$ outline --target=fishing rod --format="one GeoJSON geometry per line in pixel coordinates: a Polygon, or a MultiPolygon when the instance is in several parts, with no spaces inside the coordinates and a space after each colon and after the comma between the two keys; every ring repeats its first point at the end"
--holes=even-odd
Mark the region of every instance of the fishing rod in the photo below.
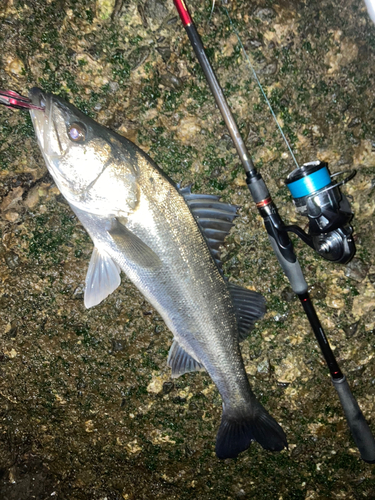
{"type": "Polygon", "coordinates": [[[334,184],[326,163],[318,161],[307,163],[296,169],[289,175],[286,182],[294,200],[297,210],[309,217],[309,235],[297,226],[285,226],[280,216],[262,177],[255,167],[239,131],[237,125],[209,61],[200,38],[184,0],[173,1],[221,113],[223,117],[246,174],[246,181],[251,194],[262,218],[272,247],[283,270],[300,301],[307,316],[330,372],[332,382],[337,392],[353,438],[360,452],[361,458],[366,462],[375,463],[375,440],[365,419],[335,358],[309,295],[308,287],[287,231],[293,232],[328,260],[345,263],[351,259],[355,251],[352,235],[352,229],[349,224],[352,215],[348,201],[339,191],[339,187],[354,176],[355,172],[339,183],[334,184]]]}

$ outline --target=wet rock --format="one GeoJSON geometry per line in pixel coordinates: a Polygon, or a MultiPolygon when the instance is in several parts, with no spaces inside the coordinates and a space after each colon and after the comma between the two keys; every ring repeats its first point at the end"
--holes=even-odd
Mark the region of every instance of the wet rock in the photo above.
{"type": "Polygon", "coordinates": [[[4,335],[4,339],[15,339],[18,333],[18,326],[15,322],[15,324],[12,323],[10,330],[4,335]]]}
{"type": "Polygon", "coordinates": [[[358,321],[344,327],[344,331],[347,337],[348,338],[349,338],[353,337],[356,333],[360,322],[358,321]]]}
{"type": "Polygon", "coordinates": [[[129,5],[129,0],[115,0],[115,4],[112,11],[111,15],[111,19],[113,20],[121,16],[126,9],[129,5]]]}
{"type": "Polygon", "coordinates": [[[291,287],[285,287],[281,293],[281,299],[286,302],[291,302],[297,300],[297,297],[291,287]]]}
{"type": "Polygon", "coordinates": [[[326,295],[327,295],[326,291],[322,285],[320,284],[315,284],[310,287],[309,287],[308,291],[310,295],[313,300],[321,300],[325,299],[326,295]]]}
{"type": "Polygon", "coordinates": [[[73,293],[72,297],[75,299],[81,300],[82,299],[84,295],[84,291],[85,287],[81,285],[77,287],[76,287],[73,293]]]}
{"type": "Polygon", "coordinates": [[[99,18],[105,20],[109,18],[112,14],[115,8],[116,0],[97,0],[96,7],[97,13],[99,18]]]}
{"type": "Polygon", "coordinates": [[[225,133],[220,137],[220,140],[224,142],[225,144],[226,149],[229,150],[232,148],[234,148],[234,145],[232,139],[229,134],[225,133]]]}
{"type": "Polygon", "coordinates": [[[262,41],[261,41],[257,39],[252,39],[244,42],[244,48],[247,50],[255,49],[260,47],[263,45],[262,41]]]}
{"type": "Polygon", "coordinates": [[[4,199],[0,207],[2,211],[4,211],[10,209],[15,206],[18,202],[22,200],[22,197],[24,190],[21,186],[18,186],[9,193],[4,199]]]}
{"type": "Polygon", "coordinates": [[[177,397],[174,397],[172,401],[173,401],[174,404],[178,404],[182,405],[182,404],[186,403],[186,398],[179,396],[175,396],[177,397]]]}
{"type": "Polygon", "coordinates": [[[335,293],[335,290],[334,292],[326,297],[326,305],[331,308],[336,309],[343,309],[345,306],[345,301],[342,297],[340,293],[335,293]]]}
{"type": "Polygon", "coordinates": [[[189,405],[189,409],[190,411],[194,411],[198,409],[197,404],[192,401],[190,401],[189,405]]]}
{"type": "Polygon", "coordinates": [[[163,385],[162,390],[164,394],[168,394],[172,391],[174,387],[174,383],[169,381],[170,382],[164,382],[163,385]]]}
{"type": "Polygon", "coordinates": [[[5,294],[0,297],[0,309],[5,308],[8,306],[9,300],[9,296],[6,294],[5,294]]]}
{"type": "Polygon", "coordinates": [[[258,374],[263,375],[268,374],[270,371],[270,363],[268,358],[264,358],[257,366],[257,370],[258,374]]]}
{"type": "Polygon", "coordinates": [[[171,51],[170,47],[166,46],[164,47],[157,47],[156,51],[157,50],[163,59],[167,63],[171,56],[171,51]]]}
{"type": "Polygon", "coordinates": [[[246,493],[242,488],[240,489],[235,493],[236,497],[236,498],[240,499],[244,499],[246,497],[246,493]]]}
{"type": "Polygon", "coordinates": [[[352,128],[357,126],[361,124],[361,119],[358,117],[354,117],[349,123],[347,126],[349,127],[347,128],[352,128]]]}
{"type": "Polygon", "coordinates": [[[9,251],[5,253],[4,258],[7,265],[10,269],[15,270],[19,265],[19,257],[16,253],[12,251],[9,251]]]}
{"type": "Polygon", "coordinates": [[[147,18],[145,13],[145,9],[143,5],[139,4],[137,8],[139,14],[141,18],[142,22],[144,28],[148,28],[148,23],[147,18]]]}
{"type": "Polygon", "coordinates": [[[25,201],[25,205],[30,209],[35,207],[38,203],[40,198],[39,190],[39,186],[34,186],[28,193],[27,197],[25,201]]]}
{"type": "Polygon", "coordinates": [[[177,23],[179,19],[177,16],[173,16],[169,18],[166,23],[168,25],[172,25],[177,23]]]}
{"type": "Polygon", "coordinates": [[[276,16],[276,12],[271,8],[259,8],[257,9],[256,9],[253,15],[257,18],[263,20],[261,21],[266,21],[271,19],[276,16]]]}
{"type": "Polygon", "coordinates": [[[189,458],[194,455],[195,451],[189,447],[187,446],[189,445],[185,445],[185,456],[189,458]]]}
{"type": "Polygon", "coordinates": [[[283,389],[287,388],[290,384],[291,383],[285,382],[277,382],[277,386],[283,389]]]}
{"type": "Polygon", "coordinates": [[[100,59],[101,53],[98,46],[96,44],[92,44],[87,50],[87,52],[91,57],[94,61],[96,61],[100,59]]]}
{"type": "Polygon", "coordinates": [[[114,354],[118,352],[120,352],[124,350],[126,345],[126,341],[121,339],[112,339],[111,353],[114,354]]]}
{"type": "Polygon", "coordinates": [[[260,69],[258,71],[259,74],[266,75],[271,75],[276,73],[278,68],[276,61],[271,63],[267,64],[260,69]]]}
{"type": "Polygon", "coordinates": [[[346,276],[358,282],[362,282],[365,278],[367,274],[369,269],[369,265],[363,263],[360,259],[355,258],[346,266],[345,271],[345,276],[346,276]]]}
{"type": "Polygon", "coordinates": [[[77,380],[76,384],[76,388],[79,390],[86,388],[86,384],[84,380],[82,379],[78,379],[80,380],[77,380]]]}
{"type": "Polygon", "coordinates": [[[154,25],[160,25],[167,16],[168,14],[168,9],[165,2],[161,0],[147,0],[144,6],[144,14],[151,20],[154,25]]]}
{"type": "Polygon", "coordinates": [[[198,118],[194,116],[185,116],[181,121],[177,133],[177,137],[181,142],[186,143],[193,139],[195,135],[201,131],[201,127],[198,118]]]}
{"type": "Polygon", "coordinates": [[[8,60],[8,64],[6,65],[5,70],[9,75],[19,77],[23,77],[25,74],[25,68],[23,63],[20,59],[16,57],[17,58],[12,58],[8,60]]]}
{"type": "Polygon", "coordinates": [[[135,70],[136,69],[144,63],[149,56],[150,52],[150,50],[148,46],[142,46],[132,51],[128,57],[128,62],[131,70],[135,70]]]}
{"type": "Polygon", "coordinates": [[[291,455],[292,458],[296,458],[302,455],[304,455],[306,454],[307,446],[303,444],[302,445],[298,445],[292,450],[291,455]]]}
{"type": "Polygon", "coordinates": [[[251,145],[254,146],[260,145],[262,141],[261,140],[259,136],[254,130],[250,129],[248,134],[247,136],[246,143],[251,145]]]}
{"type": "Polygon", "coordinates": [[[300,377],[302,372],[304,369],[304,364],[302,359],[299,359],[291,353],[279,363],[275,367],[275,375],[278,382],[283,383],[290,383],[300,377]]]}
{"type": "Polygon", "coordinates": [[[173,88],[177,89],[181,88],[182,84],[182,83],[181,79],[169,72],[163,74],[160,78],[160,82],[164,85],[169,88],[173,88]]]}

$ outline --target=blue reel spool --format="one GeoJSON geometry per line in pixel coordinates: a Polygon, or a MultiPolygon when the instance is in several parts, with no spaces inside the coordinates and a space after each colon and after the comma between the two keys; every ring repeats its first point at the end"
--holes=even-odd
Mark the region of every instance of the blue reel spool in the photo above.
{"type": "Polygon", "coordinates": [[[306,204],[304,203],[298,203],[303,199],[332,185],[332,181],[327,167],[327,163],[318,161],[306,163],[289,174],[285,182],[292,195],[297,207],[306,204]]]}
{"type": "Polygon", "coordinates": [[[338,205],[340,197],[339,191],[336,189],[329,172],[327,163],[318,161],[306,163],[289,174],[285,182],[292,195],[295,206],[298,212],[302,214],[314,217],[320,213],[319,207],[328,204],[338,205]],[[318,199],[315,198],[318,194],[318,199]]]}

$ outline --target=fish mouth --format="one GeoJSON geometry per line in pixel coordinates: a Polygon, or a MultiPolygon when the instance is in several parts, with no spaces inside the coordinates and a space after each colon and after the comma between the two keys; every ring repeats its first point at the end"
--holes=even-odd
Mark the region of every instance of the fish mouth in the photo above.
{"type": "Polygon", "coordinates": [[[34,128],[38,143],[47,166],[55,181],[59,186],[59,179],[68,182],[68,180],[60,168],[60,162],[65,153],[64,147],[61,140],[56,121],[60,110],[59,101],[55,99],[54,95],[43,91],[42,89],[35,87],[29,91],[29,97],[33,104],[43,109],[30,109],[29,111],[34,128]]]}
{"type": "Polygon", "coordinates": [[[49,159],[49,163],[56,163],[64,156],[66,147],[63,143],[63,137],[65,129],[65,125],[66,111],[64,107],[54,95],[43,91],[42,89],[35,87],[29,91],[29,97],[33,104],[43,109],[31,109],[30,114],[37,138],[44,157],[49,159]]]}
{"type": "Polygon", "coordinates": [[[51,125],[53,121],[52,116],[52,107],[51,103],[52,99],[52,95],[44,92],[40,88],[34,87],[29,92],[29,96],[31,103],[43,109],[30,109],[30,114],[31,118],[37,138],[40,144],[41,149],[45,154],[50,155],[49,146],[49,134],[51,125]]]}
{"type": "Polygon", "coordinates": [[[46,106],[46,96],[44,92],[39,88],[37,87],[33,87],[29,92],[29,98],[32,102],[32,104],[36,105],[44,110],[46,106]]]}

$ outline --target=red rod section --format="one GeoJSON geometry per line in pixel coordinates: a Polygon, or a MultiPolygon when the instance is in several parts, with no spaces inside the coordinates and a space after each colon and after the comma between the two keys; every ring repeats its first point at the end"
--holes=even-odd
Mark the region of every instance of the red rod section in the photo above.
{"type": "Polygon", "coordinates": [[[185,4],[183,0],[174,0],[174,4],[178,12],[184,27],[188,26],[188,25],[192,24],[192,19],[185,4]]]}

